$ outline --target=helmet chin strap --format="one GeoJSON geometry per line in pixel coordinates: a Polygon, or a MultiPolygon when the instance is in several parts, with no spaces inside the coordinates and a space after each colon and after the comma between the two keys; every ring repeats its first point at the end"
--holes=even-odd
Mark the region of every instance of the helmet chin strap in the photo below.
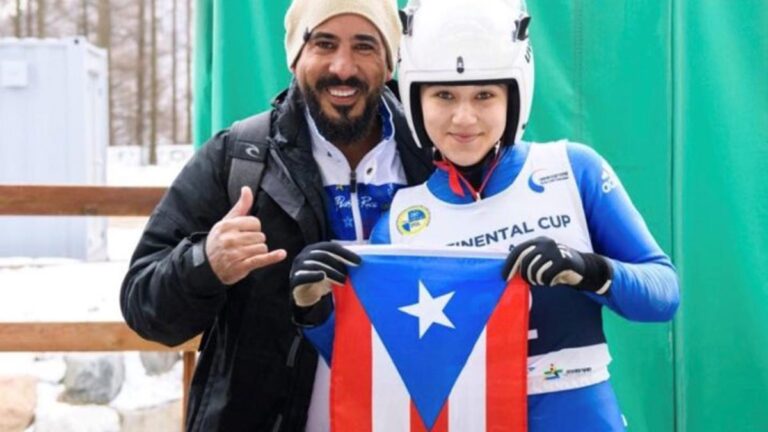
{"type": "Polygon", "coordinates": [[[465,187],[472,195],[473,200],[478,201],[482,198],[482,194],[493,172],[498,164],[502,149],[499,141],[475,166],[467,167],[457,167],[456,164],[445,158],[434,162],[437,168],[447,172],[450,188],[453,193],[462,198],[466,196],[465,187]],[[462,172],[468,169],[485,169],[482,179],[477,189],[473,184],[462,172]]]}

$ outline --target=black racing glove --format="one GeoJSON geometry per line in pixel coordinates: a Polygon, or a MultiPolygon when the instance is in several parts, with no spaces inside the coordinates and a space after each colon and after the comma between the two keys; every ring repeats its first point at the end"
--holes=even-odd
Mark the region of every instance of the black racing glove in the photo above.
{"type": "Polygon", "coordinates": [[[608,261],[602,256],[592,253],[583,253],[558,243],[547,237],[542,236],[522,243],[514,247],[507,258],[503,270],[503,277],[510,279],[519,271],[523,279],[531,285],[540,286],[568,285],[578,290],[588,291],[601,295],[608,294],[612,280],[612,270],[608,261]]]}
{"type": "Polygon", "coordinates": [[[335,242],[321,242],[305,247],[299,255],[294,259],[290,274],[289,284],[291,289],[294,306],[294,317],[296,322],[304,325],[322,323],[332,311],[331,297],[326,295],[331,292],[331,284],[344,285],[349,265],[356,266],[362,261],[359,256],[335,242]]]}

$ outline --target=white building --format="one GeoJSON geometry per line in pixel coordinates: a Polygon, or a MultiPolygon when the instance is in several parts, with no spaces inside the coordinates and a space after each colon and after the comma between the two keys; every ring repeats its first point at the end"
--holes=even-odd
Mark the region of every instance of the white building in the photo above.
{"type": "MultiPolygon", "coordinates": [[[[108,72],[106,51],[93,46],[81,37],[58,39],[0,39],[0,184],[49,184],[102,185],[106,179],[106,151],[108,144],[108,72]]],[[[0,217],[0,257],[19,256],[45,256],[97,260],[106,258],[106,219],[93,217],[0,217]]]]}

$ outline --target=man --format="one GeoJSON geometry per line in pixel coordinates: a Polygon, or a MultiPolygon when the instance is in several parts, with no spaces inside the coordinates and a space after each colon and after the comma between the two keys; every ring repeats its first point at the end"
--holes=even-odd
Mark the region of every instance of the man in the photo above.
{"type": "Polygon", "coordinates": [[[204,332],[199,363],[192,384],[187,422],[188,431],[304,431],[317,365],[317,354],[291,324],[288,277],[291,260],[305,245],[324,240],[365,241],[382,210],[386,210],[397,187],[424,181],[431,171],[431,155],[414,144],[399,104],[385,85],[393,73],[401,29],[394,0],[294,0],[285,18],[287,62],[295,76],[292,85],[275,100],[270,119],[269,153],[260,183],[227,191],[238,139],[232,130],[220,132],[187,164],[153,213],[134,254],[121,291],[121,307],[127,323],[143,337],[173,346],[204,332]]]}

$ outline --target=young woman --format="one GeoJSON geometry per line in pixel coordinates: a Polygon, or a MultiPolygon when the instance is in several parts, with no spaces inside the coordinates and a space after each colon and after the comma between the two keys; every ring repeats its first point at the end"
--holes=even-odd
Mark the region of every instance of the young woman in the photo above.
{"type": "MultiPolygon", "coordinates": [[[[400,91],[408,121],[419,143],[435,146],[437,170],[424,185],[400,190],[372,233],[371,242],[433,246],[451,245],[510,250],[503,276],[508,278],[519,272],[531,286],[528,374],[528,422],[530,431],[622,431],[626,426],[609,380],[608,365],[611,360],[602,326],[603,305],[631,321],[670,321],[679,303],[677,276],[669,259],[658,246],[612,169],[597,153],[585,146],[565,141],[540,144],[520,140],[530,112],[533,87],[533,58],[527,31],[529,17],[521,0],[428,0],[411,9],[401,46],[400,91]]],[[[342,281],[346,262],[355,262],[357,258],[337,245],[322,244],[306,251],[296,259],[292,276],[299,322],[310,315],[327,317],[332,311],[332,301],[318,289],[320,281],[342,281]],[[336,269],[339,273],[317,264],[319,260],[336,269]]]]}

